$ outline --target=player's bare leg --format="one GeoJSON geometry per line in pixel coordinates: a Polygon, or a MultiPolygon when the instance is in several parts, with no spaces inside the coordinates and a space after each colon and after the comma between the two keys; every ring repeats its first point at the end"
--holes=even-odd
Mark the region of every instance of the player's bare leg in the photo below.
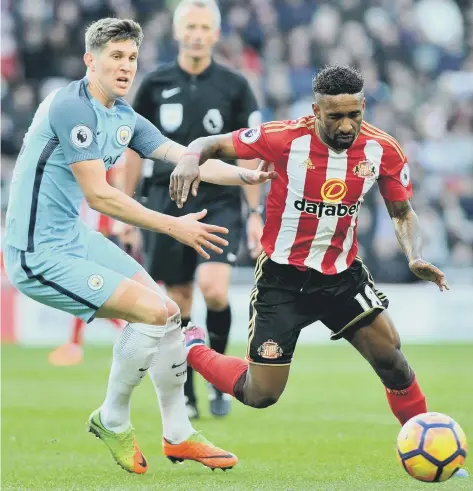
{"type": "Polygon", "coordinates": [[[377,316],[370,324],[346,335],[346,339],[350,342],[371,365],[385,386],[387,398],[392,411],[402,425],[408,420],[416,415],[427,411],[426,400],[418,384],[413,370],[401,350],[400,337],[386,311],[377,316]]]}
{"type": "MultiPolygon", "coordinates": [[[[228,295],[231,272],[231,268],[230,264],[215,262],[207,262],[201,264],[197,271],[197,283],[206,303],[207,309],[207,317],[206,322],[210,348],[221,354],[225,353],[228,343],[231,325],[231,312],[228,295]]],[[[231,397],[223,393],[213,385],[209,384],[209,408],[211,413],[217,417],[222,417],[229,414],[231,406],[231,397]]],[[[192,369],[188,375],[188,383],[192,377],[192,369]]]]}
{"type": "Polygon", "coordinates": [[[242,375],[235,385],[234,388],[235,397],[246,405],[256,408],[265,408],[275,404],[278,401],[284,390],[289,376],[290,365],[279,366],[263,365],[258,365],[250,363],[246,375],[242,375]]]}
{"type": "Polygon", "coordinates": [[[185,331],[188,354],[188,363],[207,380],[223,392],[232,395],[245,405],[256,408],[266,408],[276,403],[283,392],[289,376],[290,364],[280,366],[255,364],[239,358],[220,354],[205,345],[205,332],[199,327],[191,326],[185,331]]]}
{"type": "MultiPolygon", "coordinates": [[[[347,340],[358,350],[371,365],[385,386],[388,402],[393,413],[402,425],[415,415],[427,412],[426,400],[418,384],[413,370],[401,350],[401,344],[399,335],[387,313],[382,311],[370,325],[361,328],[346,336],[347,340]]],[[[465,469],[460,469],[454,476],[460,478],[470,477],[465,469]]]]}

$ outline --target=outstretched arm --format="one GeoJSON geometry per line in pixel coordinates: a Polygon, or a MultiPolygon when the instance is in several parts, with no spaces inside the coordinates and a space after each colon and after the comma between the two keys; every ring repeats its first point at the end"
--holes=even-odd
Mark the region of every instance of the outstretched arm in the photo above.
{"type": "Polygon", "coordinates": [[[405,201],[390,201],[385,198],[385,203],[389,214],[393,222],[397,238],[409,262],[417,259],[421,259],[422,240],[419,220],[411,205],[409,200],[405,201]]]}
{"type": "MultiPolygon", "coordinates": [[[[133,150],[141,157],[160,161],[164,161],[172,165],[177,165],[180,160],[189,150],[185,147],[176,142],[164,137],[152,123],[138,114],[134,133],[128,146],[133,150]]],[[[205,166],[203,178],[209,182],[226,185],[251,184],[258,184],[257,179],[253,179],[256,171],[247,170],[241,172],[248,182],[243,182],[240,178],[240,174],[236,168],[221,161],[213,160],[205,166]]],[[[200,175],[197,163],[194,179],[200,175]]]]}
{"type": "Polygon", "coordinates": [[[263,183],[271,177],[267,173],[267,165],[261,165],[255,170],[242,168],[228,164],[215,158],[235,158],[236,153],[233,146],[231,133],[226,135],[219,135],[198,139],[191,143],[189,147],[185,147],[173,141],[169,140],[154,151],[149,158],[165,161],[179,167],[171,174],[171,185],[177,173],[181,179],[191,179],[194,184],[196,195],[199,180],[220,185],[251,185],[263,183]],[[185,159],[191,157],[191,164],[187,166],[185,159]],[[199,164],[203,164],[199,174],[199,164]]]}
{"type": "MultiPolygon", "coordinates": [[[[199,165],[201,165],[209,159],[214,158],[221,158],[234,159],[239,158],[233,142],[232,133],[226,133],[228,134],[217,135],[199,138],[193,141],[188,147],[187,153],[195,153],[199,155],[199,165]]],[[[254,159],[259,155],[255,151],[254,159]]]]}
{"type": "MultiPolygon", "coordinates": [[[[235,159],[240,157],[234,146],[232,134],[228,134],[218,135],[200,138],[192,142],[187,149],[186,156],[197,158],[199,157],[198,163],[200,167],[200,176],[201,180],[215,184],[234,185],[248,185],[257,184],[254,179],[254,170],[248,168],[226,164],[216,159],[235,159]],[[222,179],[228,174],[228,179],[222,179]],[[226,167],[224,171],[222,164],[226,167]]],[[[255,151],[253,159],[258,157],[258,153],[255,151]]],[[[259,165],[256,170],[261,170],[259,165]]]]}
{"type": "Polygon", "coordinates": [[[449,289],[444,273],[430,263],[422,259],[421,249],[422,245],[421,232],[419,220],[409,201],[391,201],[385,198],[385,204],[393,222],[397,238],[408,260],[410,269],[415,275],[424,280],[434,282],[442,292],[444,288],[449,289]]]}
{"type": "Polygon", "coordinates": [[[170,188],[171,199],[175,200],[178,206],[182,207],[186,200],[190,189],[195,197],[197,192],[200,179],[216,184],[236,185],[251,184],[260,184],[277,177],[273,165],[268,162],[262,162],[256,170],[247,169],[222,163],[223,162],[207,159],[218,158],[227,158],[231,159],[240,158],[253,159],[261,156],[258,151],[247,150],[247,155],[239,155],[234,145],[232,133],[228,134],[212,136],[196,139],[189,145],[176,168],[171,175],[170,188]]]}
{"type": "Polygon", "coordinates": [[[124,193],[107,183],[104,162],[100,159],[74,162],[70,167],[90,207],[104,214],[126,223],[150,230],[155,232],[167,234],[179,241],[194,248],[204,258],[209,259],[209,255],[203,248],[207,248],[217,253],[224,252],[218,245],[227,246],[228,242],[214,233],[220,233],[225,234],[229,232],[226,228],[202,223],[200,221],[206,214],[206,210],[177,218],[156,212],[145,207],[124,193]]]}

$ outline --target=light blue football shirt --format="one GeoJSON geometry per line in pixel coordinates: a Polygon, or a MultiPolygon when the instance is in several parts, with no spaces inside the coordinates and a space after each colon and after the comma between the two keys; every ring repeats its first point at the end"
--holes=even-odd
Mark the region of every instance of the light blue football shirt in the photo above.
{"type": "Polygon", "coordinates": [[[91,96],[87,89],[88,80],[84,78],[50,94],[39,106],[24,140],[22,149],[17,160],[11,184],[9,202],[6,220],[6,243],[23,251],[31,252],[68,243],[79,235],[80,228],[79,207],[84,195],[70,168],[71,163],[102,158],[107,169],[113,166],[128,146],[144,157],[149,156],[153,151],[167,140],[151,122],[136,113],[126,101],[118,99],[112,108],[107,108],[91,96]]]}

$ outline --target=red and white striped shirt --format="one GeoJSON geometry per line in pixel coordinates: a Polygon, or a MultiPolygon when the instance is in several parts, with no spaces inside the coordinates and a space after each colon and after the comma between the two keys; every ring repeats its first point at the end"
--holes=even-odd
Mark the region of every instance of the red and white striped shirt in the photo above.
{"type": "Polygon", "coordinates": [[[386,133],[363,121],[358,137],[349,149],[338,153],[323,143],[316,131],[314,116],[307,116],[294,121],[283,121],[266,123],[256,128],[244,129],[233,132],[233,143],[238,157],[245,159],[261,158],[273,162],[279,177],[272,182],[266,205],[266,220],[262,241],[265,252],[274,261],[280,264],[288,264],[302,268],[311,268],[328,275],[340,273],[350,267],[358,251],[356,232],[358,214],[364,196],[377,180],[382,197],[392,201],[405,201],[413,195],[407,160],[397,141],[386,133]]]}

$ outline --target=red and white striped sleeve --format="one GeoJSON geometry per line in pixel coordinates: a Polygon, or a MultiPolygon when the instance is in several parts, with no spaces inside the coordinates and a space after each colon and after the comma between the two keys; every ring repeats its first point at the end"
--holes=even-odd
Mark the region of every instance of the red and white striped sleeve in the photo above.
{"type": "Polygon", "coordinates": [[[407,159],[398,143],[394,139],[393,143],[383,143],[384,151],[379,174],[378,183],[381,195],[386,199],[392,201],[405,201],[411,198],[413,193],[409,164],[407,159]]]}
{"type": "Polygon", "coordinates": [[[250,159],[259,158],[270,161],[275,162],[280,159],[287,142],[287,132],[284,131],[283,122],[276,123],[267,123],[254,127],[237,130],[232,133],[233,144],[238,157],[244,159],[250,159]],[[278,129],[275,133],[273,126],[277,124],[278,129]]]}

